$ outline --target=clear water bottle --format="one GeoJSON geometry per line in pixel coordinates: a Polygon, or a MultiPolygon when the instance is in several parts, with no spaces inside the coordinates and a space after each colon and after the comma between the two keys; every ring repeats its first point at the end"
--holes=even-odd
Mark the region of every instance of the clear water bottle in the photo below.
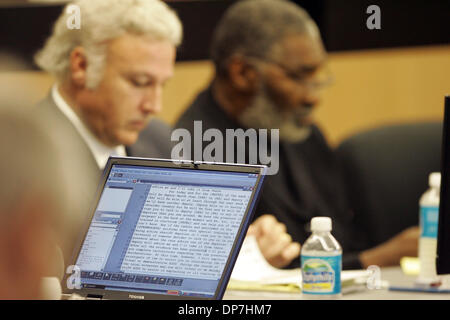
{"type": "Polygon", "coordinates": [[[418,252],[420,264],[420,272],[416,284],[430,285],[441,282],[436,272],[437,232],[438,228],[440,188],[441,174],[438,172],[434,172],[429,175],[429,189],[420,197],[420,214],[419,219],[421,232],[419,240],[419,247],[418,252]]]}
{"type": "Polygon", "coordinates": [[[302,246],[301,255],[302,281],[302,289],[303,297],[309,299],[334,299],[341,296],[341,280],[342,258],[342,251],[341,247],[337,241],[331,234],[332,226],[332,220],[328,217],[316,217],[311,220],[311,228],[312,234],[302,246]]]}

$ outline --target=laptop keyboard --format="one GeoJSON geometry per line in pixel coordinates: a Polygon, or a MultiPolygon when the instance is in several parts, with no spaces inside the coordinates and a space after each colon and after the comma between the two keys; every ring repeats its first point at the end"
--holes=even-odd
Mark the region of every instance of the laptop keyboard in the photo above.
{"type": "Polygon", "coordinates": [[[81,278],[84,279],[108,280],[115,281],[124,282],[147,283],[162,285],[173,286],[181,286],[183,282],[183,279],[175,278],[159,277],[155,277],[140,275],[135,275],[119,273],[95,272],[91,272],[81,271],[81,278]]]}

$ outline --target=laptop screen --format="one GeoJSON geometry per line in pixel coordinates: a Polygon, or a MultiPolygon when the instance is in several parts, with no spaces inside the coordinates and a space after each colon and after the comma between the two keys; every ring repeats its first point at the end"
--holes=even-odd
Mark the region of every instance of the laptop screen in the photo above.
{"type": "Polygon", "coordinates": [[[111,168],[96,209],[76,262],[81,271],[81,287],[100,289],[200,297],[213,297],[220,281],[234,242],[258,179],[258,174],[251,173],[165,168],[115,164],[111,168]]]}

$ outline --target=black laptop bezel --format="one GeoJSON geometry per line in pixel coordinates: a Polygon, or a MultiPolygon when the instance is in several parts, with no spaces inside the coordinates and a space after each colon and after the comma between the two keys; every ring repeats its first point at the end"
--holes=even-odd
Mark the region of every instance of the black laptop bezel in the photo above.
{"type": "Polygon", "coordinates": [[[71,265],[75,265],[96,210],[102,193],[113,165],[120,165],[143,166],[165,168],[175,168],[197,170],[204,170],[251,173],[257,174],[257,180],[246,210],[225,266],[223,273],[213,297],[203,297],[149,293],[138,291],[128,291],[92,288],[70,289],[67,288],[67,281],[71,274],[65,274],[62,282],[63,294],[71,294],[75,293],[83,297],[111,300],[128,300],[132,299],[147,300],[220,300],[223,296],[245,236],[254,214],[255,209],[260,197],[266,166],[236,164],[182,161],[177,161],[165,159],[125,157],[110,157],[106,165],[100,180],[93,203],[90,210],[90,217],[86,222],[78,240],[76,248],[72,256],[71,265]]]}

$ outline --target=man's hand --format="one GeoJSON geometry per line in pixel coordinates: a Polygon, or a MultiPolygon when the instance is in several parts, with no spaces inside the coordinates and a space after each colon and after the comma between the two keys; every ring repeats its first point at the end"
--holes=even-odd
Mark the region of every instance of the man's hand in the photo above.
{"type": "Polygon", "coordinates": [[[254,221],[249,228],[247,235],[254,235],[261,251],[267,261],[274,267],[281,268],[289,264],[294,259],[300,255],[300,244],[296,242],[293,242],[291,236],[286,233],[286,226],[276,220],[276,218],[272,215],[263,215],[254,221]]]}
{"type": "Polygon", "coordinates": [[[406,229],[387,241],[374,248],[365,251],[360,254],[360,260],[363,267],[365,268],[371,265],[376,265],[381,267],[386,266],[399,265],[400,259],[405,256],[417,256],[418,252],[418,240],[420,235],[420,231],[419,227],[415,226],[406,229]]]}

